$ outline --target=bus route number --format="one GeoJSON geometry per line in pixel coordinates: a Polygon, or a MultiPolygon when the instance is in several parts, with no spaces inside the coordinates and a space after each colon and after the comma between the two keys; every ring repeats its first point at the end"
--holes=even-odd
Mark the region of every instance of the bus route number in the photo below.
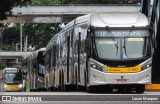
{"type": "Polygon", "coordinates": [[[138,68],[128,68],[128,72],[137,72],[138,70],[138,68]]]}

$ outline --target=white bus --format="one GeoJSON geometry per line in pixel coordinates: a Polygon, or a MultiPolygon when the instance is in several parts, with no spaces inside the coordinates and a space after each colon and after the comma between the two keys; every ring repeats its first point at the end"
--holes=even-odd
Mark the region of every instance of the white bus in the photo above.
{"type": "Polygon", "coordinates": [[[9,67],[10,68],[7,68],[3,69],[2,85],[2,91],[5,92],[15,92],[20,91],[21,92],[25,90],[23,88],[26,86],[23,86],[23,76],[24,74],[22,70],[21,69],[9,67]]]}
{"type": "Polygon", "coordinates": [[[103,91],[112,91],[113,89],[117,89],[120,91],[129,91],[133,90],[139,93],[143,93],[145,89],[145,85],[151,83],[151,38],[149,33],[149,29],[148,20],[146,16],[140,13],[98,13],[96,14],[90,14],[78,17],[69,23],[57,34],[51,39],[46,48],[45,58],[45,62],[46,70],[47,74],[45,76],[48,80],[46,85],[48,88],[55,88],[59,90],[72,90],[73,88],[79,90],[85,87],[88,92],[93,92],[99,89],[103,91]]]}
{"type": "Polygon", "coordinates": [[[30,89],[30,91],[43,91],[45,90],[44,81],[45,69],[44,62],[44,58],[45,48],[41,48],[37,50],[31,54],[27,57],[26,58],[24,61],[25,64],[26,62],[27,66],[28,73],[28,77],[27,81],[29,81],[29,85],[28,85],[30,89]]]}

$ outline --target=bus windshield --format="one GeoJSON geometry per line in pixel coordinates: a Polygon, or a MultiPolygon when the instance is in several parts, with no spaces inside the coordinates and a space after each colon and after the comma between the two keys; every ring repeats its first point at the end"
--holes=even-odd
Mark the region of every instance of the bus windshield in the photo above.
{"type": "Polygon", "coordinates": [[[22,74],[20,73],[10,73],[12,74],[6,73],[8,74],[4,74],[4,82],[8,84],[17,84],[22,83],[22,74]]]}
{"type": "Polygon", "coordinates": [[[117,31],[108,32],[104,30],[105,31],[95,31],[95,38],[96,50],[99,58],[106,59],[125,59],[123,60],[132,59],[142,58],[146,56],[148,48],[149,48],[149,34],[147,30],[136,30],[130,31],[132,32],[121,30],[119,31],[115,30],[117,31]]]}

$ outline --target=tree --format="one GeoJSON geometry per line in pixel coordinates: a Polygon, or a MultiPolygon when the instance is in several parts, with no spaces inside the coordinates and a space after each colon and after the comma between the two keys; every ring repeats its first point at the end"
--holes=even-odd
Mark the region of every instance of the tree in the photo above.
{"type": "Polygon", "coordinates": [[[61,0],[62,2],[62,4],[129,4],[127,3],[132,4],[136,4],[140,2],[142,0],[61,0]]]}
{"type": "Polygon", "coordinates": [[[14,47],[17,42],[18,44],[20,39],[19,32],[20,34],[20,30],[19,26],[20,28],[19,24],[15,24],[14,26],[10,27],[9,28],[7,23],[4,27],[3,34],[3,39],[2,44],[3,44],[1,48],[3,49],[1,50],[15,50],[15,47],[14,47]]]}
{"type": "Polygon", "coordinates": [[[38,49],[42,47],[46,47],[48,42],[49,42],[49,41],[54,35],[60,31],[59,24],[44,24],[46,25],[40,24],[40,26],[38,28],[39,31],[36,30],[35,33],[36,38],[40,37],[39,38],[39,40],[37,40],[37,44],[36,48],[38,49]],[[55,29],[50,28],[52,27],[55,29]],[[40,36],[37,36],[38,35],[40,36]]]}
{"type": "Polygon", "coordinates": [[[4,69],[6,65],[5,66],[6,62],[4,60],[3,62],[0,58],[0,70],[3,70],[4,69]]]}
{"type": "Polygon", "coordinates": [[[7,18],[7,16],[12,16],[12,12],[11,11],[13,7],[18,6],[27,5],[32,2],[30,1],[32,0],[0,0],[0,20],[3,20],[7,18]]]}
{"type": "Polygon", "coordinates": [[[57,4],[55,5],[60,4],[137,4],[141,2],[141,0],[31,0],[31,5],[54,5],[57,4]]]}
{"type": "Polygon", "coordinates": [[[61,0],[31,0],[31,5],[48,5],[61,4],[61,0]]]}
{"type": "MultiPolygon", "coordinates": [[[[36,49],[38,49],[42,47],[46,47],[48,42],[49,42],[49,41],[53,36],[54,35],[60,31],[60,28],[58,23],[44,24],[27,23],[26,23],[22,26],[23,30],[23,44],[24,42],[25,37],[27,34],[28,38],[28,46],[35,46],[36,49]]],[[[3,35],[4,35],[3,38],[3,45],[2,50],[13,50],[11,51],[15,50],[16,46],[16,43],[19,43],[20,39],[19,32],[20,34],[20,28],[19,24],[16,24],[11,27],[8,27],[7,23],[4,28],[3,35]]]]}
{"type": "Polygon", "coordinates": [[[58,32],[60,31],[59,24],[55,24],[51,23],[52,24],[25,24],[23,27],[23,34],[28,35],[28,40],[29,38],[28,43],[28,45],[32,45],[36,47],[36,49],[43,48],[41,47],[46,47],[48,42],[49,42],[49,41],[53,36],[54,35],[58,32]]]}

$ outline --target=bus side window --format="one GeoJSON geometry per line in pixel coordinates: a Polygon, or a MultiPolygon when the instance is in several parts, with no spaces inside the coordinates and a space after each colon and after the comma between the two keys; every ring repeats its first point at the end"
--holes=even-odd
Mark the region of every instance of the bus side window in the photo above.
{"type": "Polygon", "coordinates": [[[87,34],[85,43],[86,45],[86,49],[88,49],[87,52],[87,57],[90,57],[91,54],[89,53],[91,52],[90,49],[90,39],[89,38],[90,32],[89,31],[91,30],[87,30],[87,34]]]}

